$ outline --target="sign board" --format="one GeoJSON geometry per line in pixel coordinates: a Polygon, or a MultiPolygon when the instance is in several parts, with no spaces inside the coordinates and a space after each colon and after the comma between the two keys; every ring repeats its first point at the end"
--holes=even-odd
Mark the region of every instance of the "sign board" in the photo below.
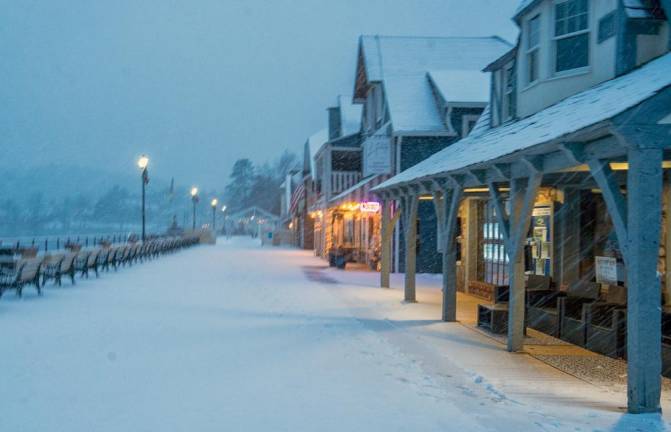
{"type": "Polygon", "coordinates": [[[371,175],[388,174],[392,174],[392,154],[390,137],[383,135],[373,135],[363,142],[363,177],[367,177],[371,175]]]}
{"type": "Polygon", "coordinates": [[[362,212],[367,213],[375,213],[379,211],[381,206],[379,202],[375,202],[371,201],[369,202],[364,202],[360,203],[359,207],[362,212]]]}
{"type": "Polygon", "coordinates": [[[616,258],[611,257],[607,257],[597,256],[595,259],[595,265],[596,281],[597,283],[606,284],[616,285],[618,281],[617,274],[617,262],[616,258]]]}

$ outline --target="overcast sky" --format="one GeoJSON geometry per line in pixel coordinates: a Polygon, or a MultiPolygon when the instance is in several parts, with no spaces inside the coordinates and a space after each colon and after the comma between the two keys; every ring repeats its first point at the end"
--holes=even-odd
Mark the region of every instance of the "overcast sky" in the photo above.
{"type": "Polygon", "coordinates": [[[153,175],[165,178],[175,177],[178,182],[218,188],[224,184],[234,159],[246,156],[257,162],[275,158],[285,148],[299,150],[308,135],[327,124],[325,108],[334,102],[336,95],[352,92],[358,34],[474,36],[495,34],[514,42],[517,31],[510,18],[519,0],[119,0],[105,2],[85,0],[0,0],[0,158],[26,166],[51,162],[104,166],[112,171],[131,172],[135,158],[144,151],[151,156],[153,175]]]}

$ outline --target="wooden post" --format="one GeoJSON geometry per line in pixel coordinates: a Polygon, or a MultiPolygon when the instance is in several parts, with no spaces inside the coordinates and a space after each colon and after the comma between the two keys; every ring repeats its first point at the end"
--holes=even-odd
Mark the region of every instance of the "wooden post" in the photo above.
{"type": "Polygon", "coordinates": [[[434,202],[438,223],[439,241],[441,245],[439,249],[442,253],[443,296],[442,305],[442,321],[452,322],[456,321],[457,299],[457,292],[456,245],[454,241],[459,207],[462,195],[462,188],[455,188],[453,189],[443,189],[440,194],[434,193],[434,202]]]}
{"type": "Polygon", "coordinates": [[[506,214],[505,207],[496,184],[492,182],[489,183],[490,196],[495,206],[499,229],[503,236],[507,254],[509,259],[509,298],[508,336],[507,347],[509,352],[522,351],[524,339],[525,309],[524,258],[523,249],[530,222],[536,195],[542,179],[542,173],[534,172],[527,178],[517,178],[511,180],[510,205],[510,215],[506,214]]]}
{"type": "Polygon", "coordinates": [[[664,275],[665,281],[665,306],[671,305],[671,176],[667,173],[665,176],[663,189],[664,199],[665,226],[664,235],[665,257],[665,271],[664,275]]]}
{"type": "Polygon", "coordinates": [[[627,273],[628,296],[627,313],[628,398],[628,410],[632,413],[660,412],[661,378],[661,333],[660,282],[656,274],[659,250],[662,186],[662,163],[663,153],[660,148],[647,148],[631,147],[628,151],[629,169],[627,177],[627,201],[628,205],[627,220],[628,248],[627,273]]]}
{"type": "Polygon", "coordinates": [[[568,286],[574,283],[578,280],[579,273],[580,253],[580,191],[574,188],[566,188],[564,191],[564,202],[561,209],[559,236],[555,237],[559,243],[559,258],[560,262],[558,274],[558,280],[560,284],[568,286]]]}
{"type": "Polygon", "coordinates": [[[405,273],[404,298],[406,302],[416,302],[416,260],[417,228],[418,198],[416,195],[407,195],[402,198],[402,206],[405,237],[405,273]]]}
{"type": "Polygon", "coordinates": [[[380,286],[384,288],[390,288],[391,255],[391,233],[393,229],[391,225],[391,200],[387,199],[382,201],[381,230],[381,263],[380,286]]]}

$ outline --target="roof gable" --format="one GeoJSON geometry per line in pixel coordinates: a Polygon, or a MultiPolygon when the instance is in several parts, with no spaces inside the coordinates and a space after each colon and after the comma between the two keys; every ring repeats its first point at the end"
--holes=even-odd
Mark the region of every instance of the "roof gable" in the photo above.
{"type": "Polygon", "coordinates": [[[511,45],[498,37],[401,37],[377,36],[360,36],[355,93],[355,100],[362,102],[371,83],[378,82],[382,83],[393,130],[397,133],[448,133],[441,110],[434,96],[434,89],[427,73],[436,70],[436,79],[444,89],[450,88],[454,96],[445,95],[447,101],[464,102],[487,102],[489,86],[479,91],[476,83],[460,92],[458,84],[447,84],[448,79],[463,79],[466,75],[482,84],[484,79],[480,74],[483,68],[511,49],[511,45]],[[470,97],[466,89],[472,94],[477,94],[477,101],[458,101],[470,97]]]}

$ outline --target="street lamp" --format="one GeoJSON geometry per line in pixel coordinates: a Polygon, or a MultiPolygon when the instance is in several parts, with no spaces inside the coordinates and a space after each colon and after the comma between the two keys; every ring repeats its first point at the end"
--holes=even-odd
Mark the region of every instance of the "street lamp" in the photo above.
{"type": "Polygon", "coordinates": [[[142,203],[141,207],[142,219],[142,233],[141,238],[144,243],[146,236],[146,223],[145,200],[145,192],[146,186],[149,182],[148,171],[149,158],[145,155],[143,155],[138,159],[137,164],[141,171],[142,191],[142,203]]]}
{"type": "Polygon", "coordinates": [[[214,197],[211,201],[212,213],[212,229],[216,237],[216,211],[218,203],[218,199],[214,197]]]}
{"type": "Polygon", "coordinates": [[[194,187],[191,188],[191,194],[193,206],[193,211],[192,228],[194,232],[196,228],[196,204],[197,204],[199,200],[198,193],[198,188],[194,186],[194,187]]]}

